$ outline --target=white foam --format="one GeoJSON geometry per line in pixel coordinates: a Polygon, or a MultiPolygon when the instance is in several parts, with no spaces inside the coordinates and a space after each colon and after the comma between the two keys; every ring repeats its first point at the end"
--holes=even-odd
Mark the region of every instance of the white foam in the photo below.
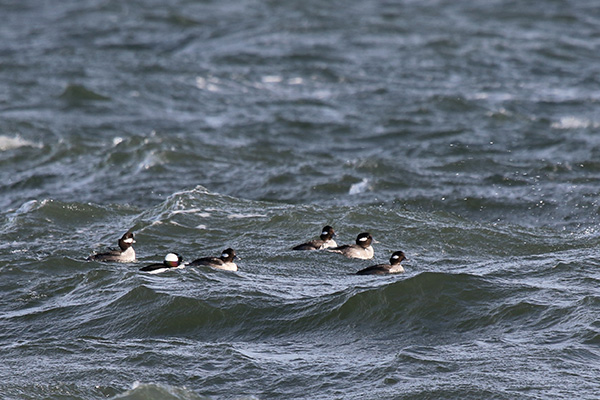
{"type": "Polygon", "coordinates": [[[18,148],[23,147],[33,147],[42,148],[41,144],[35,143],[31,141],[21,138],[20,136],[12,137],[4,135],[0,135],[0,151],[4,151],[18,148]]]}
{"type": "Polygon", "coordinates": [[[262,77],[262,82],[265,83],[272,83],[270,84],[276,83],[280,83],[283,81],[283,77],[275,75],[269,75],[271,76],[266,76],[262,77]]]}
{"type": "Polygon", "coordinates": [[[151,152],[145,156],[144,160],[140,163],[138,165],[136,169],[136,173],[139,173],[143,171],[143,170],[147,170],[155,166],[159,165],[163,164],[162,163],[159,157],[152,152],[151,152]]]}
{"type": "Polygon", "coordinates": [[[218,85],[220,82],[218,78],[211,77],[207,79],[199,76],[200,77],[196,77],[195,83],[197,88],[203,90],[207,90],[212,92],[216,92],[220,90],[219,89],[218,85]]]}
{"type": "Polygon", "coordinates": [[[262,214],[231,214],[226,218],[233,219],[253,218],[256,217],[266,217],[266,215],[262,214]]]}
{"type": "Polygon", "coordinates": [[[223,116],[205,116],[205,121],[210,127],[215,128],[220,128],[224,126],[227,122],[227,119],[223,116]]]}
{"type": "Polygon", "coordinates": [[[354,195],[365,192],[369,189],[368,180],[368,179],[364,177],[362,181],[351,185],[349,192],[350,195],[354,195]]]}
{"type": "MultiPolygon", "coordinates": [[[[26,213],[34,209],[38,203],[38,201],[36,200],[29,200],[23,204],[17,209],[16,214],[21,214],[26,213]]],[[[41,201],[41,205],[45,205],[45,200],[41,201]]]]}
{"type": "Polygon", "coordinates": [[[207,82],[205,78],[201,77],[196,77],[196,87],[199,89],[205,89],[207,84],[207,82]]]}
{"type": "Polygon", "coordinates": [[[552,123],[551,127],[555,129],[565,129],[563,130],[572,129],[598,128],[600,128],[600,122],[588,120],[588,119],[570,116],[568,117],[563,117],[557,122],[552,123]]]}
{"type": "Polygon", "coordinates": [[[194,209],[175,210],[171,212],[171,216],[179,214],[195,214],[199,217],[203,218],[207,218],[210,217],[210,213],[204,212],[204,210],[198,208],[194,208],[194,209]]]}

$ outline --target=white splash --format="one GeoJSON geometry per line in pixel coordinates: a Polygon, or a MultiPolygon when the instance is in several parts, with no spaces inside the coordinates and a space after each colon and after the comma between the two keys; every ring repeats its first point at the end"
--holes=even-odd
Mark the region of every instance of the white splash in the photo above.
{"type": "Polygon", "coordinates": [[[145,170],[148,170],[158,165],[162,165],[162,161],[159,156],[156,155],[154,151],[153,151],[149,153],[148,153],[142,161],[138,164],[136,168],[135,173],[139,173],[145,170]]]}
{"type": "Polygon", "coordinates": [[[23,147],[35,147],[40,148],[43,146],[41,145],[22,138],[20,136],[12,137],[4,135],[0,135],[0,151],[4,151],[18,148],[23,147]]]}
{"type": "Polygon", "coordinates": [[[364,177],[362,181],[351,185],[349,192],[350,195],[354,195],[365,192],[369,189],[368,179],[364,177]]]}

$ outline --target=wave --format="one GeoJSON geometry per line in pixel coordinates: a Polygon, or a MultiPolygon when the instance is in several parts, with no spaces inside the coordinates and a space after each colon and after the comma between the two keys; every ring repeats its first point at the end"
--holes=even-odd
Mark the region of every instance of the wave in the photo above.
{"type": "Polygon", "coordinates": [[[378,277],[368,280],[352,276],[346,283],[351,285],[320,296],[292,298],[277,294],[272,289],[250,279],[242,280],[235,274],[211,276],[212,272],[190,269],[181,272],[148,277],[127,266],[123,266],[116,270],[91,271],[31,288],[30,293],[52,293],[51,298],[23,298],[30,307],[6,315],[4,319],[22,322],[26,319],[40,334],[58,337],[74,334],[119,338],[184,337],[215,341],[248,341],[311,336],[360,337],[393,337],[398,335],[421,340],[442,336],[451,341],[473,336],[504,334],[517,331],[544,331],[556,340],[582,340],[595,343],[599,334],[595,321],[586,316],[591,304],[598,304],[598,298],[587,298],[578,303],[556,304],[553,290],[476,275],[425,272],[409,277],[378,277]],[[48,321],[64,319],[68,314],[70,319],[60,326],[53,326],[48,321]]]}
{"type": "Polygon", "coordinates": [[[114,400],[154,400],[202,400],[209,399],[209,397],[201,396],[186,388],[170,386],[162,384],[147,383],[145,384],[136,382],[130,390],[111,398],[114,400]]]}
{"type": "Polygon", "coordinates": [[[104,206],[91,203],[73,202],[66,202],[49,199],[28,200],[17,208],[9,211],[2,216],[6,222],[0,229],[0,238],[10,245],[13,252],[17,251],[32,255],[38,260],[48,260],[52,257],[65,256],[75,259],[85,259],[95,247],[115,246],[119,237],[128,230],[136,228],[136,217],[139,212],[136,208],[126,205],[110,205],[104,206]]]}
{"type": "MultiPolygon", "coordinates": [[[[135,382],[132,386],[132,388],[122,393],[110,398],[113,400],[167,400],[208,400],[212,397],[203,396],[185,387],[181,387],[156,383],[145,383],[135,382]]],[[[237,396],[233,395],[232,399],[239,400],[258,400],[258,397],[251,395],[241,395],[237,396]]]]}
{"type": "Polygon", "coordinates": [[[111,99],[106,96],[101,95],[86,87],[82,85],[76,84],[70,84],[64,89],[63,93],[59,97],[64,100],[75,103],[87,101],[107,101],[111,99]]]}

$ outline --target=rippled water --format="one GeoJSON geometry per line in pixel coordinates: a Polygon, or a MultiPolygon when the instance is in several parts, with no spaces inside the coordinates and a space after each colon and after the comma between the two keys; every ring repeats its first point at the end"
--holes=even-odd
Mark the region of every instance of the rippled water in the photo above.
{"type": "Polygon", "coordinates": [[[592,0],[553,0],[538,4],[504,0],[485,2],[404,1],[296,2],[254,1],[129,1],[84,0],[59,2],[0,1],[0,221],[0,397],[8,399],[498,399],[597,398],[600,387],[600,282],[598,189],[600,182],[600,7],[592,0]],[[370,231],[377,241],[373,261],[349,260],[327,252],[293,252],[290,247],[315,237],[327,223],[336,229],[338,243],[351,243],[359,232],[370,231]],[[237,273],[193,267],[157,275],[140,274],[139,268],[175,250],[189,260],[218,253],[230,246],[241,256],[237,273]],[[116,264],[84,261],[90,253],[112,246],[127,229],[135,232],[138,263],[116,264]],[[352,273],[371,264],[385,262],[396,249],[408,254],[404,275],[359,277],[352,273]]]}

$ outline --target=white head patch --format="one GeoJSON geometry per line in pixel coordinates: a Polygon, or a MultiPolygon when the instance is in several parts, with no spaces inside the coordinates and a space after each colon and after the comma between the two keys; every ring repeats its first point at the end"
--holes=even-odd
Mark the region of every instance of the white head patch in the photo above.
{"type": "Polygon", "coordinates": [[[165,256],[165,261],[168,262],[178,262],[179,260],[178,256],[177,255],[173,253],[170,253],[165,256]]]}
{"type": "Polygon", "coordinates": [[[357,240],[361,241],[367,241],[368,237],[362,237],[357,240]]]}
{"type": "Polygon", "coordinates": [[[394,259],[396,259],[401,258],[397,255],[393,255],[392,258],[394,259]]]}
{"type": "Polygon", "coordinates": [[[128,238],[122,241],[125,243],[130,244],[131,244],[135,242],[133,238],[128,238]]]}
{"type": "Polygon", "coordinates": [[[222,259],[223,258],[228,258],[229,256],[229,254],[224,252],[221,254],[222,259]]]}
{"type": "Polygon", "coordinates": [[[323,230],[322,235],[326,235],[330,233],[326,231],[324,231],[323,230]]]}

